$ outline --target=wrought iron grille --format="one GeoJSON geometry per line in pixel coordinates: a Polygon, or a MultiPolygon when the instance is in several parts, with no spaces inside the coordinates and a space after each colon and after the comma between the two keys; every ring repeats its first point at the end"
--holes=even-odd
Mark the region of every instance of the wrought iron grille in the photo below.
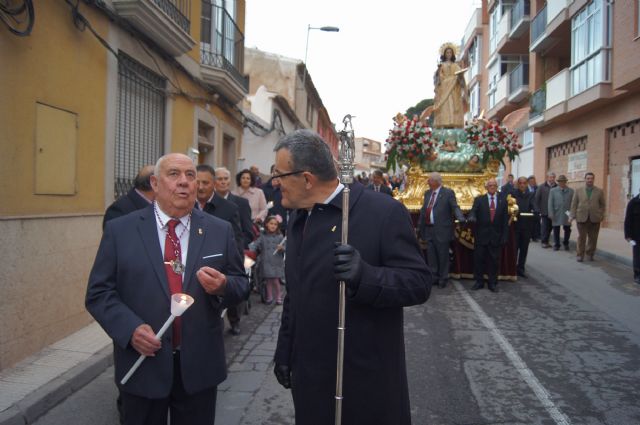
{"type": "Polygon", "coordinates": [[[544,33],[546,28],[547,20],[547,9],[546,4],[540,11],[533,19],[531,25],[530,44],[534,44],[544,33]]]}
{"type": "Polygon", "coordinates": [[[163,147],[165,120],[165,80],[125,54],[120,52],[118,60],[118,100],[116,124],[114,193],[116,197],[124,195],[132,188],[135,177],[140,167],[150,164],[154,164],[163,153],[163,147]]]}
{"type": "Polygon", "coordinates": [[[201,46],[201,60],[202,64],[222,69],[228,72],[236,82],[248,92],[249,78],[243,75],[244,47],[244,37],[233,18],[224,7],[214,4],[207,0],[203,0],[202,5],[201,46]]]}
{"type": "Polygon", "coordinates": [[[153,0],[154,3],[187,33],[190,33],[190,10],[191,0],[153,0]]]}

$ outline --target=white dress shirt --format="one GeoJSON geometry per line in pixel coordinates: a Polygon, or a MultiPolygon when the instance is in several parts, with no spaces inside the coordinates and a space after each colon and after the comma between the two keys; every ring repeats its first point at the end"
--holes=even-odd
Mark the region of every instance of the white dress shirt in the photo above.
{"type": "MultiPolygon", "coordinates": [[[[181,255],[181,261],[183,265],[186,265],[186,261],[189,241],[190,225],[189,213],[184,216],[179,218],[180,224],[177,225],[175,231],[180,241],[181,255]]],[[[168,223],[172,218],[163,212],[157,203],[155,203],[154,208],[157,213],[155,216],[158,236],[161,250],[164,259],[165,241],[168,230],[168,223]]]]}

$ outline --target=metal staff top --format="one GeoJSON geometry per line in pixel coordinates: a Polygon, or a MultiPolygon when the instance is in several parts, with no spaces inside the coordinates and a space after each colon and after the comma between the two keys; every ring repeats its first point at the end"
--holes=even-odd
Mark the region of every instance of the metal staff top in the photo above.
{"type": "Polygon", "coordinates": [[[348,114],[343,117],[344,128],[339,133],[340,144],[339,147],[339,178],[341,183],[346,185],[353,183],[354,177],[355,144],[354,139],[354,132],[351,120],[355,116],[348,114]]]}

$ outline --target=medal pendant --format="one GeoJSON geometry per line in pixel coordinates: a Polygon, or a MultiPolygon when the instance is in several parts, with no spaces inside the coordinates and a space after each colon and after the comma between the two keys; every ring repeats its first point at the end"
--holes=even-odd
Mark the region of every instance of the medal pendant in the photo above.
{"type": "Polygon", "coordinates": [[[185,267],[179,260],[173,260],[170,262],[173,272],[179,275],[180,275],[184,273],[185,267]]]}

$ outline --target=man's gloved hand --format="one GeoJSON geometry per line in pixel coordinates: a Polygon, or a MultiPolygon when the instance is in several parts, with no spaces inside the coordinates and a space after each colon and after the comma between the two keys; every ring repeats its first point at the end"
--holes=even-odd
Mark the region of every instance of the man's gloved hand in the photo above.
{"type": "Polygon", "coordinates": [[[279,364],[275,364],[274,373],[276,377],[278,382],[286,389],[291,389],[291,372],[289,366],[279,364]]]}
{"type": "Polygon", "coordinates": [[[344,280],[349,288],[356,290],[360,282],[362,271],[362,263],[360,253],[352,246],[347,244],[343,245],[336,242],[336,247],[334,250],[334,275],[338,281],[344,280]]]}

